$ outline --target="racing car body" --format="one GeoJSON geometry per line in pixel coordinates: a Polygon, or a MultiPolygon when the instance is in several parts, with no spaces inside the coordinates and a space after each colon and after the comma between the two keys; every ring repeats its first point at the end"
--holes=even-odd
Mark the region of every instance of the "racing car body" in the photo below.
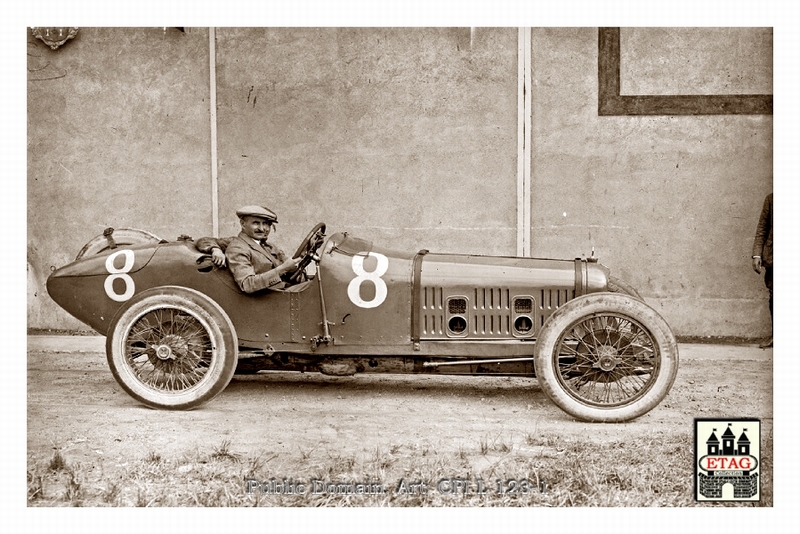
{"type": "Polygon", "coordinates": [[[321,222],[307,236],[294,256],[302,256],[301,272],[286,289],[243,294],[227,269],[217,268],[189,237],[169,242],[133,230],[109,231],[88,244],[74,262],[55,271],[46,282],[49,294],[65,310],[107,337],[107,355],[114,377],[129,394],[151,407],[182,409],[198,407],[220,393],[235,374],[269,370],[315,371],[343,376],[366,372],[535,375],[546,394],[571,415],[589,421],[625,421],[649,411],[667,394],[677,372],[678,354],[676,341],[665,321],[629,287],[610,276],[608,269],[592,259],[566,260],[400,252],[374,246],[371,242],[340,232],[327,237],[321,222]]]}

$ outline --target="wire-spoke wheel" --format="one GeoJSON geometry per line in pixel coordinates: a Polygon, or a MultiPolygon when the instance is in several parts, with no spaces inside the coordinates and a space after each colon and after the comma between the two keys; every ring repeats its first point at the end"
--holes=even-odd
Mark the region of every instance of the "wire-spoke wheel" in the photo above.
{"type": "Polygon", "coordinates": [[[113,322],[107,341],[107,357],[114,377],[127,392],[141,402],[151,407],[174,409],[191,409],[211,400],[227,386],[236,368],[237,356],[237,342],[233,326],[225,313],[216,303],[197,291],[180,287],[162,287],[145,291],[133,299],[113,322]]]}
{"type": "Polygon", "coordinates": [[[542,329],[535,348],[534,361],[536,374],[545,393],[560,407],[570,414],[582,420],[605,422],[621,422],[640,416],[654,407],[666,396],[674,381],[678,366],[678,349],[674,336],[666,323],[657,312],[636,298],[622,294],[603,293],[583,296],[569,302],[554,313],[542,329]]]}

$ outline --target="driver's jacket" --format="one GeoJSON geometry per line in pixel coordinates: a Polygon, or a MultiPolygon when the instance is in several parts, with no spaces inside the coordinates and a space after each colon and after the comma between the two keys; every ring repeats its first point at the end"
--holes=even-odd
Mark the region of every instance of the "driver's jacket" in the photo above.
{"type": "Polygon", "coordinates": [[[287,258],[283,251],[267,242],[262,245],[242,232],[238,236],[227,238],[216,238],[206,237],[198,239],[195,246],[201,252],[210,253],[215,247],[220,249],[225,253],[230,271],[242,291],[246,293],[251,293],[265,289],[282,289],[285,285],[277,269],[287,258]]]}

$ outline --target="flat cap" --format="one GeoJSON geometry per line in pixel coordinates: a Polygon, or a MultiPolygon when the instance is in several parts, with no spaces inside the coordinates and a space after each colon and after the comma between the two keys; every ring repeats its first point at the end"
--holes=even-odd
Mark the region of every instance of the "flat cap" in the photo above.
{"type": "Polygon", "coordinates": [[[236,211],[237,216],[240,218],[247,216],[252,216],[266,219],[271,222],[277,223],[278,221],[277,215],[271,210],[262,206],[251,205],[240,208],[236,211]]]}

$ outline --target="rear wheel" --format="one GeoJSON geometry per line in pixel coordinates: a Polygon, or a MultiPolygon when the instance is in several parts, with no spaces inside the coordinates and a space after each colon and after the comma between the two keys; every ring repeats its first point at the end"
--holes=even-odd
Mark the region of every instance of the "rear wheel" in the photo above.
{"type": "Polygon", "coordinates": [[[579,419],[595,422],[623,422],[640,416],[659,404],[670,390],[678,370],[678,350],[676,341],[669,327],[657,312],[641,301],[628,295],[609,293],[602,293],[582,296],[570,301],[555,312],[541,330],[534,352],[535,373],[543,390],[563,410],[579,419]]]}
{"type": "Polygon", "coordinates": [[[125,391],[141,402],[154,408],[177,409],[193,409],[217,396],[229,383],[236,369],[238,350],[237,338],[232,323],[220,306],[204,295],[194,290],[182,287],[166,286],[145,291],[135,297],[115,319],[110,329],[106,345],[108,362],[115,378],[125,391]]]}

